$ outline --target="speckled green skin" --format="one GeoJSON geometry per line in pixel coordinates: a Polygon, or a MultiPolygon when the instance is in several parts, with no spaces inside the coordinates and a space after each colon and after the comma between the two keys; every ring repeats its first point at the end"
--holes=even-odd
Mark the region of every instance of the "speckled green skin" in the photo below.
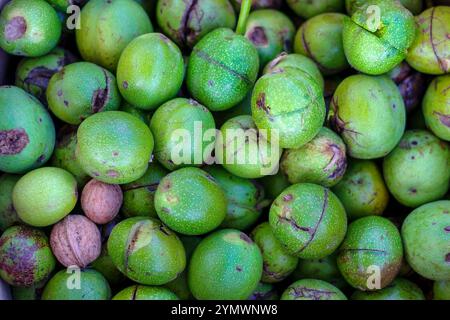
{"type": "Polygon", "coordinates": [[[294,53],[292,54],[281,53],[281,54],[269,63],[266,66],[263,71],[263,74],[279,71],[290,68],[299,69],[315,79],[322,89],[324,89],[324,80],[322,75],[316,63],[311,59],[303,55],[294,53]]]}
{"type": "Polygon", "coordinates": [[[259,68],[259,61],[258,52],[251,42],[241,35],[235,34],[231,29],[225,28],[219,28],[209,33],[196,44],[190,57],[187,70],[187,87],[193,98],[197,100],[213,111],[220,111],[228,109],[234,106],[244,99],[246,95],[252,87],[256,80],[259,68]]]}
{"type": "Polygon", "coordinates": [[[42,227],[49,226],[59,221],[71,212],[75,207],[78,198],[77,183],[74,177],[68,172],[62,169],[54,167],[43,167],[29,172],[20,178],[13,190],[13,204],[20,219],[27,224],[38,227],[42,227]]]}
{"type": "Polygon", "coordinates": [[[251,179],[258,178],[268,174],[275,165],[271,160],[272,156],[277,162],[281,155],[281,150],[275,141],[270,141],[266,135],[261,134],[258,130],[251,115],[241,115],[230,119],[223,124],[220,130],[223,139],[216,139],[215,157],[224,168],[231,173],[239,177],[251,179]],[[242,134],[235,130],[243,130],[242,134]]]}
{"type": "Polygon", "coordinates": [[[21,56],[36,57],[44,55],[51,51],[56,45],[61,35],[62,25],[55,10],[49,4],[43,0],[30,1],[28,0],[13,0],[6,5],[1,12],[0,17],[0,47],[8,53],[21,56]]]}
{"type": "Polygon", "coordinates": [[[124,274],[120,272],[120,271],[114,264],[111,257],[108,253],[106,244],[102,245],[102,250],[100,256],[91,264],[92,268],[101,273],[106,279],[110,285],[118,285],[124,282],[125,278],[124,274]]]}
{"type": "Polygon", "coordinates": [[[80,189],[84,187],[84,186],[91,178],[82,168],[76,156],[77,134],[77,127],[67,125],[60,129],[57,135],[57,139],[55,147],[50,163],[52,166],[61,168],[71,173],[75,178],[80,189]]]}
{"type": "Polygon", "coordinates": [[[388,204],[389,200],[389,193],[383,179],[382,173],[374,161],[364,160],[360,160],[352,159],[349,163],[346,173],[343,178],[332,190],[338,197],[344,206],[348,217],[351,220],[370,215],[382,215],[388,204]]]}
{"type": "Polygon", "coordinates": [[[198,245],[193,254],[190,263],[188,271],[188,280],[189,286],[195,298],[199,300],[243,300],[248,298],[256,288],[262,275],[263,265],[263,261],[262,256],[258,247],[247,235],[237,230],[231,229],[225,229],[213,233],[207,237],[198,245]]]}
{"type": "Polygon", "coordinates": [[[399,144],[383,161],[383,172],[387,187],[396,200],[402,204],[409,207],[415,207],[436,200],[440,199],[445,195],[449,188],[450,174],[450,149],[447,143],[442,141],[427,131],[423,130],[408,130],[405,134],[399,144]]]}
{"type": "Polygon", "coordinates": [[[46,91],[49,81],[53,74],[60,71],[65,65],[75,62],[76,58],[69,52],[61,48],[57,47],[45,56],[34,58],[24,58],[17,67],[15,78],[15,85],[23,89],[38,98],[42,103],[46,104],[46,91]]]}
{"type": "Polygon", "coordinates": [[[295,149],[288,149],[284,151],[280,164],[281,169],[292,184],[296,183],[305,182],[318,184],[327,187],[331,187],[338,183],[342,178],[346,170],[347,165],[346,148],[345,144],[339,136],[328,128],[323,127],[313,139],[302,147],[295,149]]]}
{"type": "Polygon", "coordinates": [[[307,279],[315,279],[325,281],[333,285],[342,290],[344,288],[348,286],[348,285],[342,276],[338,268],[336,260],[337,255],[334,253],[332,254],[320,259],[300,259],[296,269],[292,273],[290,278],[294,280],[307,279]]]}
{"type": "Polygon", "coordinates": [[[175,96],[181,87],[184,76],[184,63],[182,55],[178,47],[169,39],[165,36],[159,33],[149,33],[138,37],[131,41],[123,51],[117,67],[117,80],[120,91],[124,99],[134,106],[138,108],[147,110],[154,109],[175,96]]]}
{"type": "Polygon", "coordinates": [[[136,108],[128,103],[125,102],[119,109],[121,111],[122,111],[126,112],[135,116],[145,123],[145,124],[149,125],[149,123],[150,113],[142,109],[136,108]]]}
{"type": "MultiPolygon", "coordinates": [[[[400,3],[409,10],[412,14],[416,15],[422,12],[423,2],[422,0],[400,0],[400,3]]],[[[369,1],[367,0],[345,0],[346,9],[349,14],[351,15],[355,12],[358,7],[369,1]]]]}
{"type": "Polygon", "coordinates": [[[351,157],[361,159],[373,159],[385,156],[393,150],[403,135],[406,123],[406,114],[403,99],[398,89],[393,81],[385,76],[375,77],[361,74],[351,76],[342,81],[337,88],[332,99],[328,116],[328,120],[332,128],[341,135],[347,147],[348,153],[351,157]],[[358,106],[356,113],[354,105],[358,106]]]}
{"type": "Polygon", "coordinates": [[[333,252],[337,248],[344,238],[347,228],[347,218],[344,208],[338,198],[329,190],[321,186],[308,183],[301,183],[290,186],[277,197],[270,208],[269,221],[275,236],[281,243],[289,253],[303,259],[317,259],[325,257],[333,252]]]}
{"type": "MultiPolygon", "coordinates": [[[[185,269],[176,279],[164,285],[170,290],[176,294],[176,296],[183,300],[193,300],[194,298],[192,294],[188,284],[187,273],[187,269],[185,269]]],[[[186,258],[189,263],[193,252],[198,245],[202,241],[202,237],[192,236],[188,236],[180,235],[180,239],[182,242],[186,252],[186,258]]]]}
{"type": "Polygon", "coordinates": [[[179,300],[179,298],[172,292],[168,289],[160,287],[156,287],[137,285],[133,285],[122,290],[115,295],[111,300],[179,300]]]}
{"type": "Polygon", "coordinates": [[[450,63],[448,63],[449,56],[448,35],[450,31],[450,7],[446,6],[436,6],[426,10],[416,17],[417,28],[416,37],[408,52],[406,60],[413,68],[423,73],[437,75],[448,73],[450,70],[450,63]]]}
{"type": "Polygon", "coordinates": [[[218,227],[223,221],[227,212],[227,199],[224,190],[213,177],[203,170],[196,168],[183,168],[169,174],[162,179],[156,191],[154,200],[155,204],[155,208],[159,217],[168,227],[177,232],[188,235],[200,235],[211,231],[218,227]]]}
{"type": "Polygon", "coordinates": [[[347,297],[336,287],[324,281],[315,279],[303,279],[295,282],[288,287],[283,293],[280,300],[347,300],[347,297]]]}
{"type": "Polygon", "coordinates": [[[399,231],[395,225],[387,219],[379,216],[370,216],[357,219],[349,225],[347,234],[342,244],[338,250],[337,262],[339,270],[347,282],[353,287],[364,291],[369,290],[368,283],[372,280],[371,276],[375,274],[371,267],[376,266],[380,268],[380,289],[384,288],[391,283],[398,273],[402,263],[403,251],[402,240],[399,231]]]}
{"type": "Polygon", "coordinates": [[[392,69],[406,57],[407,51],[414,41],[416,29],[413,15],[397,1],[387,0],[370,0],[355,10],[351,18],[344,18],[343,39],[344,52],[350,65],[359,71],[367,74],[378,75],[385,73],[392,69]],[[380,23],[377,25],[373,10],[368,9],[371,6],[377,6],[380,11],[380,23]]]}
{"type": "Polygon", "coordinates": [[[157,22],[163,32],[167,35],[176,43],[181,47],[192,47],[204,36],[215,29],[223,27],[233,29],[236,24],[236,15],[232,6],[228,0],[217,0],[213,1],[207,0],[200,0],[196,1],[192,0],[185,1],[171,0],[157,1],[156,14],[157,22]]]}
{"type": "Polygon", "coordinates": [[[56,260],[52,253],[47,236],[42,231],[25,226],[14,226],[7,229],[0,238],[0,277],[5,281],[11,285],[21,287],[27,287],[39,283],[48,277],[55,267],[56,260]]]}
{"type": "Polygon", "coordinates": [[[77,133],[77,137],[78,141],[77,146],[76,155],[84,171],[94,178],[103,182],[113,184],[122,184],[129,183],[138,179],[143,176],[147,169],[150,158],[153,150],[154,142],[152,134],[149,128],[144,123],[134,116],[122,111],[108,111],[95,114],[84,121],[79,127],[77,133]]]}
{"type": "Polygon", "coordinates": [[[64,269],[55,274],[49,281],[45,287],[42,296],[42,300],[109,300],[111,296],[111,292],[109,284],[102,274],[94,270],[88,269],[79,270],[79,277],[80,285],[79,289],[75,288],[69,288],[66,283],[72,283],[71,279],[73,279],[78,275],[75,273],[68,272],[64,269]]]}
{"type": "Polygon", "coordinates": [[[402,226],[402,236],[405,248],[406,259],[412,268],[423,277],[434,280],[446,280],[450,279],[450,252],[448,244],[450,240],[450,201],[446,200],[442,200],[426,204],[416,209],[407,216],[402,226]]]}
{"type": "Polygon", "coordinates": [[[0,232],[5,230],[11,226],[20,222],[20,220],[15,209],[14,208],[12,200],[12,195],[13,189],[15,185],[21,176],[17,175],[6,174],[2,174],[0,177],[0,232]]]}
{"type": "Polygon", "coordinates": [[[269,204],[267,200],[266,201],[263,187],[255,181],[238,177],[228,172],[219,166],[209,166],[204,169],[215,178],[218,183],[224,190],[227,198],[227,214],[221,225],[224,228],[231,228],[240,230],[244,230],[253,225],[260,216],[263,208],[269,204]]]}
{"type": "Polygon", "coordinates": [[[191,165],[199,166],[203,163],[203,159],[198,159],[198,155],[202,156],[210,150],[214,145],[212,141],[196,141],[199,129],[204,133],[208,130],[215,130],[215,124],[214,117],[208,109],[194,100],[183,98],[176,98],[165,103],[156,110],[150,122],[150,128],[154,135],[155,141],[155,148],[154,153],[157,160],[167,169],[172,170],[191,165]],[[183,159],[188,158],[188,163],[179,163],[173,159],[173,155],[180,156],[180,144],[183,142],[187,144],[187,148],[183,148],[183,159]],[[181,141],[174,133],[181,130],[186,131],[187,136],[183,135],[184,139],[190,139],[181,141]],[[189,153],[185,155],[184,150],[189,153]]]}
{"type": "Polygon", "coordinates": [[[157,214],[154,205],[154,196],[160,181],[168,172],[156,162],[152,162],[149,166],[145,174],[140,178],[132,182],[122,186],[123,196],[123,203],[121,211],[126,217],[141,216],[148,216],[156,218],[157,214]]]}
{"type": "Polygon", "coordinates": [[[87,0],[46,0],[46,1],[59,11],[64,12],[66,12],[68,6],[73,5],[83,6],[87,0]]]}
{"type": "Polygon", "coordinates": [[[8,142],[0,147],[0,171],[11,173],[23,173],[43,165],[51,157],[55,143],[55,130],[53,122],[49,114],[38,100],[21,89],[13,86],[0,86],[0,113],[2,116],[0,119],[0,135],[2,140],[8,142]]]}
{"type": "Polygon", "coordinates": [[[49,82],[46,93],[49,109],[60,119],[69,124],[78,125],[85,119],[95,113],[113,110],[117,110],[121,103],[121,98],[116,83],[114,75],[105,69],[89,62],[78,62],[66,66],[60,71],[52,76],[49,82]]]}
{"type": "Polygon", "coordinates": [[[266,176],[264,177],[260,180],[264,187],[265,193],[267,198],[271,199],[275,199],[282,191],[291,185],[287,179],[287,177],[283,174],[281,170],[279,170],[277,174],[273,175],[266,176]]]}
{"type": "Polygon", "coordinates": [[[312,0],[314,1],[308,0],[286,0],[286,2],[291,9],[299,16],[303,18],[307,19],[326,12],[343,12],[345,8],[344,7],[344,0],[312,0]]]}
{"type": "Polygon", "coordinates": [[[260,68],[262,68],[270,61],[282,52],[292,52],[292,44],[295,33],[295,27],[289,18],[283,13],[279,11],[271,9],[263,9],[251,12],[248,18],[246,26],[245,36],[251,41],[258,51],[260,63],[260,68]]]}
{"type": "Polygon", "coordinates": [[[271,284],[260,282],[256,288],[253,292],[248,298],[247,300],[258,300],[260,301],[279,300],[279,296],[277,292],[275,287],[271,284]]]}
{"type": "Polygon", "coordinates": [[[450,75],[446,75],[444,76],[436,77],[427,89],[423,102],[423,111],[426,124],[435,135],[443,140],[450,141],[450,75]]]}
{"type": "Polygon", "coordinates": [[[338,13],[324,13],[307,20],[298,30],[295,37],[294,48],[295,52],[309,57],[315,61],[323,73],[327,75],[335,74],[341,72],[349,67],[344,51],[342,41],[342,32],[345,15],[338,13]]]}
{"type": "Polygon", "coordinates": [[[278,130],[279,134],[279,143],[281,148],[298,148],[310,141],[319,132],[325,118],[325,105],[323,95],[320,85],[310,76],[306,73],[295,69],[286,69],[282,72],[275,71],[264,75],[256,82],[252,96],[252,115],[256,124],[259,129],[278,130]]]}
{"type": "Polygon", "coordinates": [[[267,283],[274,283],[282,281],[290,275],[295,269],[299,259],[287,253],[281,243],[277,239],[274,234],[273,231],[268,222],[264,222],[256,227],[251,233],[250,236],[260,249],[263,259],[263,272],[261,281],[267,283]]]}
{"type": "Polygon", "coordinates": [[[124,220],[115,226],[108,240],[107,246],[108,252],[117,268],[129,278],[138,283],[148,285],[161,285],[173,280],[183,271],[186,265],[186,255],[182,244],[177,235],[165,226],[158,220],[152,218],[138,217],[132,217],[124,220]]]}
{"type": "Polygon", "coordinates": [[[406,279],[400,278],[396,278],[391,284],[384,288],[380,290],[372,291],[361,291],[359,290],[353,293],[350,300],[425,300],[425,297],[421,289],[414,283],[406,279]]]}
{"type": "Polygon", "coordinates": [[[436,300],[450,300],[450,280],[442,280],[440,281],[435,281],[433,285],[433,299],[436,300]]]}
{"type": "Polygon", "coordinates": [[[85,61],[89,61],[104,67],[112,71],[116,69],[121,53],[130,42],[135,38],[141,35],[153,32],[152,24],[147,14],[142,6],[133,0],[116,0],[112,1],[104,0],[91,0],[83,7],[80,17],[81,28],[75,30],[76,42],[81,55],[85,61]]]}

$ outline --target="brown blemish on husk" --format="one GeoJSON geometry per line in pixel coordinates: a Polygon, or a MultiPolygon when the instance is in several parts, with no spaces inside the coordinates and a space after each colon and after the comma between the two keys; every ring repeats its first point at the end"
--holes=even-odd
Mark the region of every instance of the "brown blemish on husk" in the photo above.
{"type": "Polygon", "coordinates": [[[5,27],[5,37],[7,41],[14,41],[19,39],[23,37],[23,36],[26,32],[27,28],[27,24],[25,19],[21,16],[17,16],[8,21],[5,27]]]}
{"type": "Polygon", "coordinates": [[[13,155],[18,154],[29,144],[29,139],[28,135],[24,129],[20,128],[19,129],[3,130],[0,131],[0,155],[13,155]]]}
{"type": "Polygon", "coordinates": [[[248,38],[254,45],[259,46],[266,46],[268,43],[267,35],[266,34],[264,28],[260,27],[261,26],[256,26],[250,30],[247,36],[248,38]]]}

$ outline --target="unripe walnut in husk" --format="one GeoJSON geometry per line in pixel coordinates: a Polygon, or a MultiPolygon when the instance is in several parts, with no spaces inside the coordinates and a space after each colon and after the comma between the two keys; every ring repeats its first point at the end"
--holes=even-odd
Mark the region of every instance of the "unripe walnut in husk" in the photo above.
{"type": "Polygon", "coordinates": [[[50,238],[50,244],[53,252],[59,262],[66,267],[77,265],[76,266],[83,268],[95,260],[100,255],[101,249],[101,241],[100,232],[96,225],[87,218],[81,215],[69,215],[63,220],[55,225],[52,230],[50,238]]]}
{"type": "Polygon", "coordinates": [[[117,215],[121,207],[123,200],[123,194],[119,185],[107,184],[93,179],[83,188],[81,199],[81,205],[84,212],[89,219],[98,224],[104,224],[113,220],[117,215]]]}

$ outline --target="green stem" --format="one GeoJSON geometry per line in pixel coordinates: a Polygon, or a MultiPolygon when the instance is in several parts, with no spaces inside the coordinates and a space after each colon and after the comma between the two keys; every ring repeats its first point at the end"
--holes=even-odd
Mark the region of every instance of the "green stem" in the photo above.
{"type": "Polygon", "coordinates": [[[252,0],[242,0],[239,17],[237,26],[236,30],[236,34],[242,35],[244,34],[246,30],[246,26],[248,18],[251,8],[252,4],[252,0]]]}

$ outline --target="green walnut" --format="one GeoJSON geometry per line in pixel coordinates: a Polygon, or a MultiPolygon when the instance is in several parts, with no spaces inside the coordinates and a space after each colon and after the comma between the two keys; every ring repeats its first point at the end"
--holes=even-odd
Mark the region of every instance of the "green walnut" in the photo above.
{"type": "Polygon", "coordinates": [[[117,0],[113,1],[97,0],[90,0],[83,8],[80,14],[79,21],[82,27],[75,30],[77,47],[84,60],[92,62],[101,66],[111,71],[115,71],[121,54],[124,49],[132,40],[141,35],[153,32],[152,24],[147,14],[142,6],[134,0],[117,0]]]}
{"type": "Polygon", "coordinates": [[[348,218],[352,220],[366,216],[373,215],[382,215],[388,205],[389,199],[389,193],[380,170],[375,162],[368,160],[360,160],[352,159],[343,178],[338,184],[333,187],[332,191],[338,196],[345,208],[348,218]]]}
{"type": "Polygon", "coordinates": [[[248,298],[247,300],[261,300],[259,301],[279,300],[279,296],[277,291],[273,284],[266,283],[260,282],[256,288],[253,292],[248,298]]]}
{"type": "Polygon", "coordinates": [[[307,183],[300,183],[291,186],[284,190],[275,200],[270,208],[269,221],[275,236],[290,254],[303,259],[319,259],[327,256],[335,251],[344,238],[347,230],[347,219],[345,210],[338,198],[328,189],[318,185],[307,183]]]}
{"type": "Polygon", "coordinates": [[[106,243],[103,243],[101,253],[99,257],[91,264],[92,268],[101,273],[106,279],[110,285],[115,286],[122,284],[126,278],[122,272],[115,266],[108,252],[106,243]]]}
{"type": "Polygon", "coordinates": [[[321,280],[313,279],[303,279],[295,282],[288,287],[283,293],[280,300],[347,300],[347,297],[337,288],[331,284],[321,280]]]}
{"type": "Polygon", "coordinates": [[[108,111],[95,114],[86,119],[79,127],[77,133],[77,143],[76,156],[84,171],[94,178],[103,182],[113,184],[122,184],[129,183],[142,177],[146,172],[153,149],[154,142],[152,134],[148,126],[134,116],[122,111],[108,111]]]}
{"type": "Polygon", "coordinates": [[[428,128],[438,137],[446,141],[450,141],[450,90],[447,89],[450,87],[450,75],[446,75],[444,76],[436,77],[429,86],[423,100],[423,112],[425,121],[428,128]]]}
{"type": "Polygon", "coordinates": [[[4,231],[11,226],[19,223],[20,219],[13,205],[12,195],[14,187],[21,176],[17,175],[7,174],[2,174],[0,177],[0,232],[4,231]]]}
{"type": "Polygon", "coordinates": [[[188,283],[194,297],[198,300],[244,300],[248,298],[256,288],[261,278],[263,267],[263,261],[262,256],[258,247],[247,235],[237,230],[231,229],[224,229],[211,234],[201,241],[193,253],[189,266],[188,273],[188,283]]]}
{"type": "Polygon", "coordinates": [[[433,285],[433,300],[450,300],[450,280],[443,280],[439,281],[435,281],[433,285]]]}
{"type": "Polygon", "coordinates": [[[276,134],[278,137],[280,147],[285,148],[299,148],[314,138],[320,130],[323,124],[325,117],[325,104],[322,89],[315,79],[308,74],[298,69],[289,68],[281,71],[273,71],[262,76],[256,83],[252,95],[252,100],[251,104],[253,120],[258,128],[267,130],[271,137],[276,134]]]}
{"type": "Polygon", "coordinates": [[[409,47],[413,44],[416,34],[416,28],[414,18],[410,11],[403,7],[399,1],[389,0],[371,0],[366,2],[355,10],[351,18],[344,18],[343,37],[343,45],[345,54],[350,65],[359,71],[367,74],[378,75],[388,72],[405,59],[409,47]]]}
{"type": "Polygon", "coordinates": [[[53,122],[49,114],[38,100],[21,89],[13,86],[0,86],[0,113],[2,116],[0,119],[0,170],[9,173],[23,173],[43,165],[50,157],[53,151],[55,143],[55,130],[53,122]]]}
{"type": "Polygon", "coordinates": [[[162,34],[158,33],[149,33],[138,37],[131,41],[123,51],[120,57],[117,68],[117,80],[120,92],[125,100],[134,106],[141,109],[148,110],[154,109],[172,98],[176,96],[182,85],[184,76],[184,63],[182,55],[179,49],[172,41],[162,34]]]}
{"type": "Polygon", "coordinates": [[[331,284],[340,289],[346,288],[348,285],[342,276],[338,268],[336,259],[338,254],[334,253],[332,254],[320,259],[300,259],[296,269],[292,273],[290,278],[294,280],[307,279],[315,279],[325,281],[331,284]]]}
{"type": "Polygon", "coordinates": [[[128,184],[122,185],[123,197],[123,203],[121,211],[126,217],[141,216],[150,216],[156,219],[157,215],[154,204],[154,199],[157,188],[162,178],[167,175],[168,172],[156,162],[152,162],[149,166],[145,174],[140,178],[128,184]]]}
{"type": "Polygon", "coordinates": [[[400,278],[396,278],[391,284],[384,288],[380,290],[372,291],[364,291],[358,290],[351,295],[351,300],[425,300],[425,296],[419,286],[412,282],[406,279],[400,278]]]}
{"type": "Polygon", "coordinates": [[[251,233],[250,236],[260,249],[263,259],[263,272],[261,281],[267,283],[274,283],[279,282],[287,278],[295,269],[299,259],[287,253],[282,245],[275,236],[271,227],[268,222],[264,222],[256,227],[251,233]]]}
{"type": "Polygon", "coordinates": [[[164,167],[170,170],[174,170],[184,166],[202,166],[204,154],[209,151],[210,154],[214,148],[215,126],[214,117],[208,109],[194,100],[182,98],[176,98],[165,103],[156,110],[151,119],[150,124],[150,129],[154,133],[155,143],[155,147],[154,151],[155,157],[164,167]],[[195,141],[199,138],[197,132],[205,133],[209,131],[212,133],[211,140],[203,139],[200,141],[195,141]]]}
{"type": "MultiPolygon", "coordinates": [[[[417,15],[422,12],[423,2],[422,0],[400,0],[400,3],[412,13],[412,14],[417,15]]],[[[369,0],[345,0],[345,3],[347,12],[351,15],[356,11],[358,7],[360,7],[365,4],[369,0]]]]}
{"type": "Polygon", "coordinates": [[[331,100],[328,120],[332,128],[341,135],[347,147],[348,153],[351,157],[359,159],[373,159],[385,156],[394,149],[403,135],[406,123],[406,114],[403,99],[395,83],[385,75],[376,77],[361,74],[348,77],[339,84],[331,100]],[[355,106],[359,107],[356,113],[355,106]]]}
{"type": "Polygon", "coordinates": [[[107,242],[107,250],[113,262],[119,270],[132,280],[138,283],[146,285],[161,285],[173,280],[183,271],[186,265],[186,255],[183,245],[175,233],[170,230],[158,220],[152,218],[142,217],[132,217],[124,220],[114,227],[107,242]]]}
{"type": "Polygon", "coordinates": [[[450,240],[450,201],[446,200],[442,200],[426,204],[416,209],[409,214],[403,223],[402,228],[402,236],[404,244],[406,258],[412,269],[425,278],[438,281],[450,279],[450,250],[448,244],[450,240]]]}
{"type": "Polygon", "coordinates": [[[37,284],[27,287],[12,287],[11,289],[11,293],[14,300],[29,300],[27,301],[36,300],[41,300],[41,297],[43,289],[48,279],[45,279],[45,280],[37,284]]]}
{"type": "Polygon", "coordinates": [[[294,44],[294,52],[310,57],[318,66],[323,73],[327,75],[331,75],[341,72],[349,67],[343,48],[342,37],[343,23],[346,16],[339,13],[324,13],[311,18],[301,25],[296,34],[294,44]]]}
{"type": "Polygon", "coordinates": [[[328,128],[323,127],[315,137],[306,144],[299,148],[293,149],[286,149],[280,162],[281,169],[291,183],[298,183],[305,182],[318,184],[327,187],[331,187],[337,184],[342,178],[346,170],[347,165],[346,148],[345,144],[339,136],[328,128]]]}
{"type": "Polygon", "coordinates": [[[60,168],[65,170],[72,174],[76,178],[77,182],[79,188],[83,188],[84,186],[91,178],[82,168],[78,160],[76,155],[77,137],[77,127],[68,125],[61,127],[58,133],[55,147],[50,163],[52,166],[60,168]]]}
{"type": "Polygon", "coordinates": [[[30,0],[13,0],[5,5],[0,14],[0,47],[8,53],[15,55],[31,57],[38,57],[49,53],[57,44],[60,38],[62,30],[62,25],[55,10],[44,0],[28,1],[30,0]]]}
{"type": "Polygon", "coordinates": [[[49,280],[44,289],[42,295],[42,300],[109,300],[111,297],[111,290],[109,284],[102,274],[94,270],[88,269],[84,269],[72,271],[64,269],[58,272],[49,280]],[[78,286],[76,282],[72,280],[78,277],[78,286]]]}
{"type": "Polygon", "coordinates": [[[383,164],[384,177],[388,188],[397,201],[406,206],[411,207],[416,207],[426,203],[440,199],[445,195],[449,188],[450,174],[450,149],[447,143],[442,141],[427,131],[423,130],[408,130],[404,135],[397,147],[384,159],[383,164]]]}
{"type": "Polygon", "coordinates": [[[285,189],[291,185],[288,180],[286,176],[283,174],[281,170],[279,170],[277,174],[273,175],[269,175],[264,177],[260,180],[264,188],[266,196],[270,199],[274,199],[285,189]]]}
{"type": "Polygon", "coordinates": [[[245,179],[232,174],[228,172],[219,166],[209,166],[204,168],[209,174],[213,176],[225,192],[227,200],[227,213],[225,218],[221,224],[221,227],[226,228],[231,228],[240,230],[244,230],[252,226],[260,216],[263,208],[267,206],[270,203],[265,199],[264,189],[257,181],[245,179]]]}
{"type": "Polygon", "coordinates": [[[236,15],[232,6],[228,0],[202,0],[196,1],[192,0],[186,1],[168,0],[158,0],[156,10],[156,16],[158,24],[162,31],[181,47],[186,47],[191,48],[204,36],[215,29],[223,27],[233,29],[236,24],[236,15]]]}
{"type": "Polygon", "coordinates": [[[13,226],[4,231],[0,239],[0,276],[4,281],[13,286],[22,287],[29,287],[45,280],[52,272],[56,264],[56,260],[51,250],[48,238],[42,231],[25,226],[13,226]]]}
{"type": "Polygon", "coordinates": [[[401,267],[403,254],[402,238],[398,229],[391,221],[385,218],[377,216],[368,216],[356,220],[349,225],[347,234],[342,244],[338,250],[337,262],[339,270],[347,282],[353,287],[360,290],[366,291],[383,289],[393,281],[399,272],[401,267]]]}
{"type": "Polygon", "coordinates": [[[155,209],[160,219],[171,229],[179,233],[189,235],[199,235],[207,233],[218,227],[223,221],[227,213],[227,199],[224,191],[217,181],[213,177],[203,170],[196,168],[183,168],[166,175],[160,182],[155,194],[155,209]]]}
{"type": "Polygon", "coordinates": [[[216,162],[222,165],[229,172],[239,177],[251,179],[258,178],[276,173],[279,160],[281,156],[281,149],[276,138],[269,138],[267,132],[258,131],[251,115],[242,115],[231,118],[223,124],[220,130],[220,134],[216,139],[215,154],[216,162]]]}
{"type": "Polygon", "coordinates": [[[13,204],[20,219],[27,224],[38,227],[43,227],[52,225],[62,219],[73,210],[77,202],[78,196],[77,183],[74,177],[68,172],[62,169],[54,167],[43,167],[29,172],[20,178],[14,187],[13,192],[13,204]]]}
{"type": "Polygon", "coordinates": [[[258,52],[251,42],[242,35],[238,35],[228,28],[219,28],[209,33],[200,40],[194,47],[188,63],[186,83],[189,91],[193,98],[201,103],[212,111],[220,111],[229,109],[242,101],[253,86],[257,78],[259,67],[259,61],[258,52]]]}
{"type": "Polygon", "coordinates": [[[115,295],[111,300],[179,300],[177,296],[172,292],[168,289],[160,287],[145,286],[139,285],[133,285],[122,290],[115,295]]]}
{"type": "Polygon", "coordinates": [[[450,7],[446,6],[437,6],[429,8],[416,17],[417,29],[415,40],[409,50],[405,61],[415,69],[423,73],[437,75],[447,74],[450,70],[448,36],[450,32],[450,7]]]}
{"type": "Polygon", "coordinates": [[[15,85],[23,89],[37,98],[44,104],[47,104],[46,91],[51,77],[56,73],[60,71],[63,67],[76,61],[76,58],[68,51],[58,47],[46,55],[35,58],[24,58],[17,67],[15,77],[15,85]]]}
{"type": "Polygon", "coordinates": [[[343,12],[345,8],[344,7],[344,0],[313,0],[315,1],[307,0],[286,0],[287,5],[299,16],[306,19],[310,18],[323,13],[330,12],[343,12]]]}
{"type": "Polygon", "coordinates": [[[310,76],[315,79],[320,86],[323,91],[324,87],[324,80],[320,70],[317,65],[312,59],[301,54],[290,54],[282,53],[279,55],[269,63],[266,66],[263,71],[263,74],[275,72],[280,71],[291,68],[298,69],[306,73],[310,76]]]}
{"type": "Polygon", "coordinates": [[[263,9],[251,12],[247,21],[245,35],[253,44],[256,48],[259,54],[260,68],[262,68],[279,54],[283,52],[288,52],[292,51],[292,44],[295,33],[295,27],[289,18],[283,13],[277,10],[269,9],[263,9]]]}
{"type": "Polygon", "coordinates": [[[114,75],[105,69],[89,62],[77,62],[66,66],[60,71],[53,75],[50,79],[46,93],[49,109],[60,119],[69,124],[78,125],[85,119],[95,113],[104,111],[117,110],[121,104],[121,99],[114,75]]]}

